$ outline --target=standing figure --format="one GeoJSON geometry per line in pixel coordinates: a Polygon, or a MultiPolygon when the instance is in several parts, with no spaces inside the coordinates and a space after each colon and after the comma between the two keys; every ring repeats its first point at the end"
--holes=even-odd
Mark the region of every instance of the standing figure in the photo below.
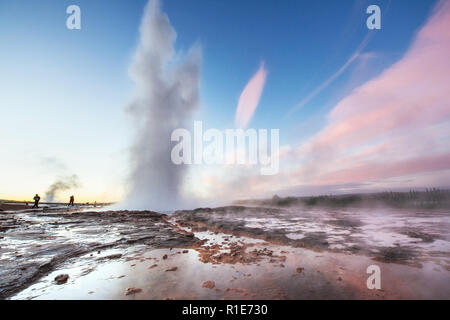
{"type": "Polygon", "coordinates": [[[69,206],[74,206],[74,197],[73,194],[70,198],[69,206]]]}
{"type": "Polygon", "coordinates": [[[38,208],[38,206],[40,199],[40,197],[37,193],[34,198],[33,198],[35,202],[34,203],[33,207],[31,208],[38,208]]]}

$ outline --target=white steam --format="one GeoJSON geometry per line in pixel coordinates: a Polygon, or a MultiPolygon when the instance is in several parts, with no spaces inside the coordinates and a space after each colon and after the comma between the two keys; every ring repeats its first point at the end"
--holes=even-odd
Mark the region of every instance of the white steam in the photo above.
{"type": "Polygon", "coordinates": [[[201,56],[201,51],[196,45],[184,55],[175,52],[174,45],[176,38],[176,32],[172,27],[166,14],[162,13],[158,1],[150,0],[146,7],[140,29],[140,38],[130,70],[130,76],[135,83],[135,95],[127,110],[133,117],[136,133],[135,141],[131,151],[131,173],[129,189],[125,202],[126,208],[135,209],[170,210],[183,206],[183,198],[181,192],[184,172],[187,167],[174,165],[171,160],[171,134],[174,129],[186,127],[192,121],[191,116],[198,106],[199,102],[199,87],[201,56]]]}

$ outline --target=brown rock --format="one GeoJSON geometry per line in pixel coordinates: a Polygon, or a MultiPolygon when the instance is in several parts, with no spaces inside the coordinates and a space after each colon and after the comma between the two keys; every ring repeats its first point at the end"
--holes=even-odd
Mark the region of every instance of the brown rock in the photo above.
{"type": "Polygon", "coordinates": [[[213,289],[215,286],[215,282],[213,281],[205,281],[202,286],[204,288],[213,289]]]}
{"type": "Polygon", "coordinates": [[[166,254],[161,258],[164,260],[166,260],[168,257],[168,255],[166,254]]]}
{"type": "Polygon", "coordinates": [[[297,273],[303,273],[301,272],[305,269],[303,267],[300,267],[296,268],[296,270],[297,273]]]}
{"type": "Polygon", "coordinates": [[[126,291],[126,293],[124,294],[128,295],[132,295],[138,293],[139,293],[143,290],[139,288],[130,287],[132,288],[127,288],[126,291]]]}
{"type": "Polygon", "coordinates": [[[157,264],[154,264],[147,269],[151,269],[154,268],[158,266],[157,264]]]}
{"type": "Polygon", "coordinates": [[[55,280],[58,285],[60,285],[66,283],[69,277],[69,275],[67,274],[61,274],[57,276],[56,276],[54,280],[55,280]]]}
{"type": "Polygon", "coordinates": [[[178,267],[173,267],[171,268],[166,270],[166,272],[174,271],[178,270],[178,267]]]}
{"type": "Polygon", "coordinates": [[[113,255],[105,256],[104,259],[118,259],[122,257],[122,254],[111,254],[113,255]]]}

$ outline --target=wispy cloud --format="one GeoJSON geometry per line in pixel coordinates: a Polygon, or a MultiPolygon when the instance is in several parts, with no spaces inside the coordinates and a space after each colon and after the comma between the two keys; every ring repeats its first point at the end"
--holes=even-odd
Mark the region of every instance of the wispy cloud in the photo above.
{"type": "MultiPolygon", "coordinates": [[[[247,172],[232,181],[222,181],[221,185],[217,183],[210,187],[220,189],[222,196],[227,194],[233,197],[256,197],[275,193],[281,190],[317,187],[356,184],[363,184],[368,191],[371,184],[379,189],[395,187],[394,181],[407,176],[410,186],[439,186],[442,182],[442,177],[450,177],[450,101],[448,97],[450,88],[450,1],[442,1],[437,4],[432,16],[418,32],[410,47],[401,59],[376,77],[355,89],[343,99],[329,112],[326,125],[307,141],[291,151],[280,164],[280,174],[276,176],[264,177],[247,172]]],[[[330,188],[323,189],[332,192],[330,188]]]]}
{"type": "Polygon", "coordinates": [[[374,36],[376,31],[368,33],[355,51],[345,63],[333,74],[316,88],[311,92],[296,105],[287,113],[285,117],[288,117],[306,104],[337,79],[341,74],[345,72],[354,61],[360,56],[363,49],[364,49],[374,36]]]}
{"type": "Polygon", "coordinates": [[[295,176],[298,182],[321,183],[343,183],[367,181],[423,172],[450,169],[448,158],[450,147],[446,142],[450,134],[450,103],[447,96],[450,91],[450,32],[450,1],[438,3],[434,14],[418,33],[412,45],[401,60],[386,70],[379,76],[356,89],[333,108],[328,116],[328,125],[295,151],[302,160],[302,168],[295,176]]]}
{"type": "Polygon", "coordinates": [[[241,94],[239,100],[236,112],[235,121],[236,127],[241,128],[245,128],[250,121],[259,103],[259,101],[263,91],[267,75],[267,72],[264,66],[264,62],[262,62],[260,68],[247,84],[241,94]]]}

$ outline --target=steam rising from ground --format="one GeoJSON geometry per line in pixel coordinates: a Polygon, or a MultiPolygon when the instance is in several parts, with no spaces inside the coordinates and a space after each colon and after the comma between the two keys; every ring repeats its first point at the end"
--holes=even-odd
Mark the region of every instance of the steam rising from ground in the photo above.
{"type": "Polygon", "coordinates": [[[78,176],[74,174],[74,175],[63,177],[60,178],[51,185],[48,189],[45,194],[45,201],[49,202],[53,202],[58,192],[65,191],[70,189],[79,187],[79,181],[78,176]]]}
{"type": "Polygon", "coordinates": [[[131,151],[131,176],[128,195],[125,201],[126,208],[161,210],[170,210],[182,205],[183,201],[180,191],[182,184],[184,166],[176,166],[171,161],[171,134],[174,129],[185,127],[199,104],[199,86],[201,55],[201,50],[196,46],[192,47],[185,56],[175,52],[174,45],[176,38],[176,32],[172,27],[166,14],[162,13],[158,1],[148,1],[140,28],[140,39],[130,71],[130,76],[135,83],[135,96],[127,110],[133,117],[136,130],[135,141],[131,151]]]}

